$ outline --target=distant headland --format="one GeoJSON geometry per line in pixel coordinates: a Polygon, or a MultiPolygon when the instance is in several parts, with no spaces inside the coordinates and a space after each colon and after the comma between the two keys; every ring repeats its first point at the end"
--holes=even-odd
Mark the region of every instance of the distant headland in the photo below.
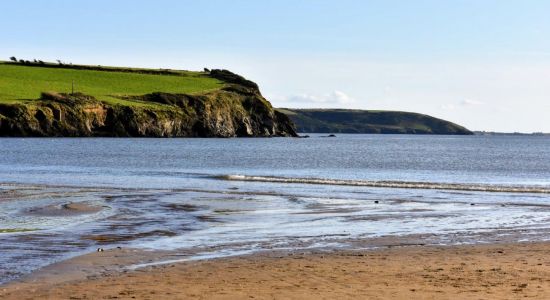
{"type": "Polygon", "coordinates": [[[430,134],[453,135],[470,135],[474,133],[467,129],[454,123],[422,114],[408,112],[392,111],[366,110],[330,109],[286,109],[277,109],[288,116],[296,125],[298,132],[305,133],[360,133],[383,134],[430,134]]]}

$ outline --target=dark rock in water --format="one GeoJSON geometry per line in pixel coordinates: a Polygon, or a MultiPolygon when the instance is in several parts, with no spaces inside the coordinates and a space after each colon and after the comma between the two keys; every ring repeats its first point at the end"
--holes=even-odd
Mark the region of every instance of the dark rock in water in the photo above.
{"type": "Polygon", "coordinates": [[[158,92],[140,96],[131,96],[124,99],[146,102],[150,105],[115,105],[102,102],[90,96],[82,94],[43,93],[41,99],[24,103],[0,104],[0,136],[39,137],[86,137],[97,136],[120,137],[256,137],[297,136],[294,125],[286,115],[273,109],[271,105],[261,94],[256,84],[226,70],[210,70],[210,76],[226,82],[223,88],[196,94],[174,94],[158,92]]]}

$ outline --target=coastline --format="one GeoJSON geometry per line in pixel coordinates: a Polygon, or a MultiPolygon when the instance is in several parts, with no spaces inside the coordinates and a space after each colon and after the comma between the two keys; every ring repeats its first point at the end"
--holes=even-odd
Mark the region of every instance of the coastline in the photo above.
{"type": "Polygon", "coordinates": [[[143,251],[132,249],[115,249],[92,253],[49,266],[21,280],[0,286],[0,298],[5,299],[81,299],[110,298],[129,299],[202,298],[206,299],[283,298],[287,299],[352,298],[365,297],[375,299],[402,298],[450,298],[454,299],[479,298],[505,299],[528,298],[548,298],[550,294],[550,261],[546,254],[550,251],[550,242],[527,242],[520,243],[464,245],[452,246],[395,246],[369,250],[324,250],[268,251],[239,256],[173,263],[146,267],[130,270],[123,267],[140,262],[146,262],[160,256],[169,256],[175,253],[156,251],[143,251]]]}

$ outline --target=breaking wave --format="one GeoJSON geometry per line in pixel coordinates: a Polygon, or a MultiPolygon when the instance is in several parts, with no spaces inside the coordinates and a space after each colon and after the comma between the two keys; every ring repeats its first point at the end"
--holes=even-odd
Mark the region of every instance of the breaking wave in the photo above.
{"type": "Polygon", "coordinates": [[[358,186],[384,188],[426,189],[484,192],[519,193],[527,193],[550,194],[550,187],[542,186],[499,185],[487,184],[451,183],[426,182],[394,181],[352,180],[316,178],[296,178],[269,176],[226,175],[216,176],[217,179],[233,181],[246,181],[261,182],[310,184],[325,185],[358,186]]]}

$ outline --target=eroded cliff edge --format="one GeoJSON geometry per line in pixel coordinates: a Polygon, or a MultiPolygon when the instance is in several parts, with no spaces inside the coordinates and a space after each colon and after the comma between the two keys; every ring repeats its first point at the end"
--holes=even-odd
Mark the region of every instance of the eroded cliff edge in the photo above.
{"type": "Polygon", "coordinates": [[[275,110],[261,94],[256,84],[240,76],[225,70],[212,70],[208,75],[225,83],[222,88],[195,94],[173,94],[161,92],[126,98],[135,101],[137,105],[127,105],[107,103],[81,93],[69,94],[46,92],[37,100],[8,104],[0,104],[0,136],[25,137],[91,137],[95,136],[110,137],[257,137],[296,136],[294,125],[286,115],[275,110]]]}

